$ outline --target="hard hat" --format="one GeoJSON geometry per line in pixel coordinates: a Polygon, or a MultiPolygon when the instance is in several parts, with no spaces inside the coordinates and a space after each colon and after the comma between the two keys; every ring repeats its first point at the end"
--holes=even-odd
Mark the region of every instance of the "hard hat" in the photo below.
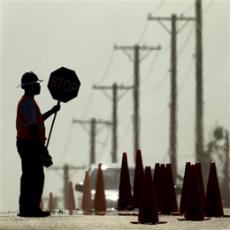
{"type": "Polygon", "coordinates": [[[26,86],[30,85],[40,82],[42,82],[42,80],[38,79],[37,75],[33,72],[27,72],[23,74],[21,80],[21,84],[19,85],[23,90],[26,86]]]}

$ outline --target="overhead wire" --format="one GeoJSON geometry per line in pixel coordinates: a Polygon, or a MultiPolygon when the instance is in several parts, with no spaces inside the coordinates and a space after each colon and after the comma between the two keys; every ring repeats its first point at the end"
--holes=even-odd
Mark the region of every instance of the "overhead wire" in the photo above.
{"type": "Polygon", "coordinates": [[[113,48],[109,59],[104,72],[101,78],[101,79],[98,80],[99,83],[102,83],[108,75],[109,72],[112,66],[114,58],[114,52],[115,54],[114,50],[113,48]]]}
{"type": "Polygon", "coordinates": [[[213,0],[211,1],[210,1],[209,5],[208,5],[204,8],[203,13],[205,13],[209,11],[213,6],[216,1],[217,0],[213,0]]]}
{"type": "MultiPolygon", "coordinates": [[[[139,45],[143,40],[148,28],[149,24],[149,20],[147,20],[146,19],[145,24],[142,31],[140,36],[138,40],[139,45]]],[[[159,4],[151,13],[154,14],[159,11],[162,7],[165,1],[166,0],[162,0],[159,4]]]]}
{"type": "Polygon", "coordinates": [[[178,96],[181,95],[185,85],[191,73],[192,67],[194,65],[194,61],[193,56],[189,64],[185,74],[184,74],[185,76],[182,82],[178,87],[178,96]]]}
{"type": "Polygon", "coordinates": [[[73,132],[73,126],[72,122],[71,122],[69,130],[70,130],[68,134],[68,136],[66,140],[67,140],[64,147],[62,156],[60,161],[59,162],[60,165],[63,161],[64,162],[65,159],[69,151],[69,147],[72,140],[73,132]]]}
{"type": "Polygon", "coordinates": [[[161,90],[162,85],[166,82],[167,79],[169,79],[169,71],[167,71],[163,76],[156,86],[154,86],[151,90],[150,88],[150,92],[154,92],[154,93],[150,95],[152,96],[157,92],[158,92],[160,88],[161,90]]]}
{"type": "Polygon", "coordinates": [[[190,39],[191,41],[192,35],[194,32],[193,28],[191,27],[188,31],[187,35],[182,45],[183,46],[181,46],[179,51],[177,51],[177,57],[178,59],[181,58],[182,54],[187,46],[188,46],[190,39]]]}
{"type": "Polygon", "coordinates": [[[162,7],[166,0],[161,0],[159,4],[151,13],[154,14],[159,11],[162,7]]]}

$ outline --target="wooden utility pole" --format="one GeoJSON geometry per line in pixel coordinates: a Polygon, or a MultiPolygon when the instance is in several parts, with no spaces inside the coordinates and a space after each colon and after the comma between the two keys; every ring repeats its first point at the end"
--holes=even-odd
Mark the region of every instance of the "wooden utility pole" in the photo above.
{"type": "Polygon", "coordinates": [[[97,163],[96,162],[96,143],[97,129],[96,131],[97,124],[100,124],[110,126],[112,125],[112,123],[108,121],[101,120],[97,120],[94,118],[90,119],[92,120],[83,120],[73,119],[72,123],[77,123],[83,125],[90,125],[90,133],[89,131],[90,137],[90,148],[89,161],[89,165],[97,163]]]}
{"type": "Polygon", "coordinates": [[[139,114],[140,108],[140,67],[139,69],[140,61],[140,52],[141,50],[146,51],[160,50],[161,48],[160,46],[156,47],[153,47],[141,46],[137,44],[133,46],[119,46],[115,45],[114,49],[118,50],[118,49],[123,51],[125,52],[131,49],[134,53],[134,58],[132,59],[134,63],[134,79],[133,88],[134,108],[133,120],[134,134],[134,160],[137,149],[141,148],[140,147],[140,112],[139,114]]]}
{"type": "Polygon", "coordinates": [[[93,86],[93,89],[100,90],[112,90],[112,119],[111,123],[112,127],[112,148],[111,157],[112,163],[116,163],[118,162],[117,151],[117,147],[118,137],[117,133],[118,121],[117,111],[118,105],[118,98],[119,100],[118,94],[118,90],[128,90],[134,88],[131,86],[122,86],[124,85],[119,86],[115,83],[111,86],[93,86]]]}
{"type": "Polygon", "coordinates": [[[196,159],[197,161],[201,161],[201,157],[203,152],[203,57],[202,36],[202,4],[201,0],[196,0],[195,6],[196,22],[196,159]]]}
{"type": "Polygon", "coordinates": [[[229,197],[230,191],[230,158],[229,153],[230,155],[229,148],[229,132],[227,129],[225,132],[225,153],[226,155],[224,165],[224,170],[223,168],[224,174],[224,179],[223,184],[224,189],[223,193],[224,191],[223,197],[224,195],[224,201],[225,207],[230,207],[230,195],[229,197]]]}
{"type": "Polygon", "coordinates": [[[187,21],[194,20],[194,18],[181,16],[182,17],[178,17],[174,14],[170,17],[154,17],[150,15],[148,15],[148,20],[155,20],[161,23],[163,22],[161,21],[170,21],[171,23],[171,30],[167,29],[167,27],[163,24],[162,24],[166,31],[170,33],[171,37],[171,53],[170,62],[171,68],[170,66],[171,77],[170,82],[171,80],[170,101],[170,127],[169,144],[170,148],[169,153],[170,157],[170,161],[172,165],[172,168],[174,180],[176,183],[177,169],[177,28],[176,23],[178,20],[181,21],[187,21]]]}

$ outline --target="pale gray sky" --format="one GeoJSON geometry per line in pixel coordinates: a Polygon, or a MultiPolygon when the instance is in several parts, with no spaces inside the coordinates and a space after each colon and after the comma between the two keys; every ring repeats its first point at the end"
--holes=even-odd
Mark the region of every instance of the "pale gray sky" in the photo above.
{"type": "MultiPolygon", "coordinates": [[[[89,160],[89,136],[79,125],[70,123],[73,118],[83,119],[100,118],[109,120],[111,116],[111,102],[99,91],[92,91],[92,84],[109,85],[115,82],[126,85],[132,85],[133,64],[122,51],[113,51],[114,44],[123,45],[133,45],[137,43],[155,46],[161,44],[163,50],[152,52],[141,64],[141,148],[143,152],[144,165],[153,165],[157,162],[168,162],[169,116],[169,91],[170,35],[156,22],[147,22],[147,14],[152,13],[157,16],[169,16],[173,13],[194,16],[194,0],[120,1],[74,1],[1,1],[1,127],[0,210],[16,210],[19,192],[20,168],[20,162],[15,145],[15,120],[17,103],[23,92],[20,88],[16,88],[23,73],[32,70],[43,80],[41,95],[36,98],[43,112],[56,103],[51,97],[46,86],[51,72],[61,66],[66,66],[76,71],[82,83],[78,98],[62,105],[62,109],[58,115],[49,149],[56,165],[67,163],[74,165],[87,165],[89,160]]],[[[210,133],[217,123],[229,129],[229,24],[230,20],[228,0],[203,0],[203,16],[204,80],[204,121],[205,143],[210,140],[210,133]]],[[[195,31],[193,22],[189,22],[178,35],[178,84],[179,88],[178,103],[178,153],[179,171],[183,172],[185,162],[194,160],[195,93],[194,48],[195,31]]],[[[130,90],[119,102],[119,160],[124,150],[128,153],[129,164],[133,164],[132,119],[132,93],[130,90]]],[[[110,162],[111,140],[110,129],[104,127],[97,137],[97,162],[110,162]]],[[[62,179],[56,173],[46,171],[46,183],[44,193],[45,197],[51,191],[59,196],[62,185],[62,179]]],[[[72,178],[75,183],[79,179],[75,173],[72,178]]],[[[48,133],[51,119],[46,124],[48,133]]],[[[184,23],[178,23],[179,29],[184,23]]]]}

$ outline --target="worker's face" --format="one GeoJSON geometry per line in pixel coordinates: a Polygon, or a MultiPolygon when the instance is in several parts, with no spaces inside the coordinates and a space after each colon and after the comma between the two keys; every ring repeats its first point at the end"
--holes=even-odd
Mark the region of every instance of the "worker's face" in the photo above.
{"type": "Polygon", "coordinates": [[[39,83],[35,83],[35,84],[30,85],[26,88],[25,89],[27,94],[32,95],[36,95],[40,94],[40,92],[41,88],[39,83]]]}
{"type": "Polygon", "coordinates": [[[41,88],[39,83],[35,83],[34,86],[34,95],[36,95],[40,94],[40,92],[41,88]]]}

